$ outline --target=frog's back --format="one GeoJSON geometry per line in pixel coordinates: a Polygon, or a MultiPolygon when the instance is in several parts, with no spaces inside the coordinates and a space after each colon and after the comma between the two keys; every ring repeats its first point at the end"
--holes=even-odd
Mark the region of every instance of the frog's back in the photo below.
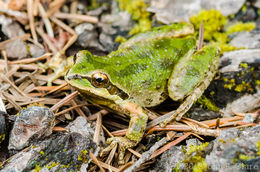
{"type": "Polygon", "coordinates": [[[109,54],[110,67],[107,72],[110,76],[111,82],[129,95],[130,99],[144,107],[149,107],[157,105],[164,101],[168,97],[167,83],[174,66],[178,61],[180,57],[184,56],[187,52],[196,46],[196,40],[191,36],[187,36],[187,32],[179,38],[180,32],[176,38],[177,31],[173,35],[173,31],[166,28],[160,27],[161,31],[158,37],[155,31],[147,32],[139,35],[129,40],[129,42],[122,44],[118,50],[109,54]],[[144,35],[149,35],[146,40],[144,35]],[[145,38],[142,42],[141,38],[145,38]]]}

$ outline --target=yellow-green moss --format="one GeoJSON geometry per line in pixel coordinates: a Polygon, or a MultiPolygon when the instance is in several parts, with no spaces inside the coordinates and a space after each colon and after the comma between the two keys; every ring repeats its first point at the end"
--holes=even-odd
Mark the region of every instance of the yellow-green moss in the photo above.
{"type": "Polygon", "coordinates": [[[38,172],[42,169],[40,165],[36,165],[33,171],[34,172],[38,172]]]}
{"type": "Polygon", "coordinates": [[[131,35],[137,33],[146,31],[150,29],[152,25],[150,18],[149,20],[150,14],[150,13],[145,10],[148,8],[148,4],[143,0],[117,0],[120,10],[126,11],[132,15],[132,19],[138,23],[133,27],[129,33],[129,35],[131,35]]]}
{"type": "Polygon", "coordinates": [[[87,158],[88,151],[86,150],[81,150],[80,154],[78,156],[78,160],[81,161],[87,162],[85,161],[89,160],[87,158]]]}
{"type": "Polygon", "coordinates": [[[260,139],[256,144],[256,146],[258,150],[257,155],[259,155],[260,157],[260,139]]]}
{"type": "Polygon", "coordinates": [[[123,43],[124,42],[127,40],[126,38],[120,35],[116,37],[115,42],[123,43]]]}
{"type": "Polygon", "coordinates": [[[40,151],[40,154],[43,155],[45,154],[44,151],[40,151]]]}
{"type": "Polygon", "coordinates": [[[204,142],[206,143],[203,143],[199,145],[190,145],[187,152],[186,151],[186,155],[189,155],[193,153],[193,152],[200,151],[204,150],[206,146],[207,147],[209,144],[209,142],[204,142]]]}
{"type": "Polygon", "coordinates": [[[240,63],[240,65],[239,66],[243,68],[247,68],[248,66],[248,64],[246,63],[240,63]]]}
{"type": "Polygon", "coordinates": [[[227,21],[227,17],[223,16],[219,11],[215,10],[203,10],[199,12],[199,14],[190,18],[190,22],[194,25],[195,29],[196,30],[198,31],[200,27],[201,22],[203,21],[204,33],[204,40],[210,41],[213,40],[223,40],[220,42],[226,42],[227,36],[224,34],[219,32],[222,31],[228,20],[227,21]]]}
{"type": "Polygon", "coordinates": [[[196,101],[203,106],[203,108],[207,109],[208,110],[215,111],[219,111],[219,109],[210,99],[203,95],[196,101]]]}
{"type": "Polygon", "coordinates": [[[220,54],[221,56],[224,52],[235,51],[233,50],[244,49],[242,48],[238,48],[232,45],[225,43],[218,43],[217,45],[219,46],[220,50],[220,54]]]}
{"type": "Polygon", "coordinates": [[[246,23],[238,22],[228,27],[226,32],[228,33],[226,34],[230,34],[235,32],[248,31],[253,31],[251,30],[255,29],[255,23],[251,22],[246,23]]]}
{"type": "Polygon", "coordinates": [[[239,156],[240,161],[241,160],[250,160],[255,158],[255,156],[252,156],[241,154],[239,156]]]}
{"type": "Polygon", "coordinates": [[[230,80],[227,78],[223,78],[224,82],[225,82],[224,87],[225,88],[229,89],[230,91],[235,85],[235,79],[230,79],[230,80]]]}
{"type": "Polygon", "coordinates": [[[253,92],[254,91],[250,84],[251,83],[248,83],[244,81],[242,81],[242,83],[235,86],[234,90],[237,92],[241,92],[246,91],[253,92]]]}
{"type": "Polygon", "coordinates": [[[256,85],[260,85],[260,80],[255,80],[256,85]]]}
{"type": "Polygon", "coordinates": [[[208,164],[206,163],[204,158],[202,158],[199,162],[195,164],[192,170],[194,172],[202,172],[207,171],[208,167],[208,164]]]}
{"type": "Polygon", "coordinates": [[[0,143],[5,140],[5,134],[1,134],[0,137],[0,143]]]}
{"type": "Polygon", "coordinates": [[[49,168],[47,169],[51,169],[56,166],[60,165],[60,163],[53,162],[45,167],[49,168]]]}
{"type": "Polygon", "coordinates": [[[187,163],[193,165],[192,171],[195,172],[202,172],[207,170],[208,168],[208,164],[205,162],[205,158],[203,156],[203,151],[209,144],[209,142],[206,142],[199,145],[192,145],[190,146],[185,154],[186,159],[182,162],[187,163]]]}

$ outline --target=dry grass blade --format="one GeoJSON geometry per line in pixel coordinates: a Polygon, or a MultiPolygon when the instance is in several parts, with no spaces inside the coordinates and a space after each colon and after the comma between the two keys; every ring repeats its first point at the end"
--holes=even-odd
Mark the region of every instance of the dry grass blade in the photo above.
{"type": "Polygon", "coordinates": [[[54,18],[55,17],[62,19],[68,19],[72,20],[74,19],[83,21],[91,23],[98,23],[98,18],[96,17],[86,15],[74,14],[70,14],[57,12],[57,13],[54,14],[54,18]]]}
{"type": "Polygon", "coordinates": [[[115,136],[111,133],[110,133],[108,129],[102,125],[102,127],[104,130],[109,136],[109,137],[113,137],[115,136]]]}
{"type": "Polygon", "coordinates": [[[139,158],[142,156],[141,154],[134,150],[130,148],[128,148],[128,152],[129,151],[139,158]]]}
{"type": "Polygon", "coordinates": [[[57,132],[69,132],[69,130],[65,128],[58,126],[54,126],[56,127],[53,127],[52,131],[57,132]]]}
{"type": "MultiPolygon", "coordinates": [[[[84,113],[79,107],[76,107],[75,110],[78,114],[88,120],[88,118],[84,113]]],[[[78,105],[77,104],[75,101],[75,100],[72,99],[71,101],[71,105],[74,106],[78,105]]]]}
{"type": "Polygon", "coordinates": [[[18,92],[22,95],[26,97],[30,97],[26,95],[28,94],[26,94],[21,90],[12,82],[4,75],[2,73],[1,78],[7,82],[18,92]]]}
{"type": "Polygon", "coordinates": [[[61,85],[57,87],[56,87],[48,92],[47,94],[46,92],[46,95],[50,94],[59,90],[63,89],[63,88],[68,86],[68,83],[65,83],[61,85]]]}
{"type": "Polygon", "coordinates": [[[39,11],[42,17],[43,21],[45,25],[46,30],[49,36],[52,38],[54,37],[54,33],[50,22],[48,18],[44,8],[41,3],[38,3],[38,5],[39,11]]]}
{"type": "Polygon", "coordinates": [[[99,145],[100,138],[100,134],[102,126],[102,115],[99,113],[97,117],[96,125],[94,134],[93,139],[94,142],[98,145],[99,145]]]}
{"type": "Polygon", "coordinates": [[[45,13],[47,13],[47,16],[51,16],[61,8],[62,6],[66,1],[64,0],[56,0],[52,1],[49,5],[49,10],[45,13]]]}
{"type": "Polygon", "coordinates": [[[117,136],[124,136],[126,133],[127,129],[121,129],[123,130],[119,130],[111,132],[112,135],[117,136]]]}
{"type": "Polygon", "coordinates": [[[124,171],[132,165],[135,163],[131,161],[132,162],[129,162],[119,168],[119,172],[123,172],[124,171]]]}
{"type": "Polygon", "coordinates": [[[158,150],[153,153],[150,158],[150,159],[154,158],[158,156],[167,150],[171,148],[171,147],[176,145],[187,138],[187,137],[191,135],[193,133],[187,132],[189,133],[186,133],[182,136],[171,142],[167,144],[158,150]]]}
{"type": "Polygon", "coordinates": [[[58,52],[57,48],[55,47],[53,43],[52,43],[48,37],[44,32],[42,28],[38,28],[38,26],[36,29],[37,33],[41,36],[44,41],[48,46],[51,51],[55,54],[58,52]]]}
{"type": "Polygon", "coordinates": [[[29,24],[32,35],[34,42],[34,43],[38,43],[38,40],[37,35],[35,29],[35,25],[33,13],[33,0],[27,0],[27,11],[29,18],[29,24]]]}
{"type": "Polygon", "coordinates": [[[8,73],[9,69],[8,62],[8,58],[6,52],[7,51],[2,50],[1,53],[4,58],[5,64],[5,72],[8,73]]]}
{"type": "Polygon", "coordinates": [[[145,162],[150,159],[150,157],[154,152],[156,150],[160,147],[167,142],[167,138],[165,137],[163,138],[157,142],[147,151],[142,154],[142,157],[131,166],[127,169],[126,168],[125,172],[130,172],[134,171],[138,168],[145,162]]]}
{"type": "Polygon", "coordinates": [[[22,109],[22,107],[13,100],[13,99],[3,92],[2,94],[4,98],[5,97],[7,101],[11,103],[17,111],[21,111],[22,109]]]}
{"type": "Polygon", "coordinates": [[[19,60],[8,62],[10,64],[27,64],[32,63],[43,60],[51,56],[53,54],[49,53],[46,53],[42,55],[42,56],[34,58],[31,58],[19,60]]]}
{"type": "Polygon", "coordinates": [[[99,115],[99,113],[103,115],[101,116],[103,116],[109,113],[108,111],[103,109],[104,110],[101,110],[98,112],[88,117],[89,120],[96,120],[98,115],[99,115]]]}
{"type": "Polygon", "coordinates": [[[204,33],[203,20],[202,21],[200,25],[199,33],[199,37],[197,49],[199,51],[201,48],[202,50],[204,39],[204,33]]]}
{"type": "Polygon", "coordinates": [[[86,105],[87,104],[83,104],[79,105],[73,106],[60,112],[56,113],[55,114],[56,117],[66,113],[70,111],[75,109],[76,108],[81,107],[86,105]]]}
{"type": "Polygon", "coordinates": [[[6,13],[8,15],[12,16],[26,20],[28,19],[27,14],[23,12],[13,10],[9,9],[5,9],[0,6],[0,12],[2,13],[6,13]]]}
{"type": "Polygon", "coordinates": [[[89,153],[90,157],[93,161],[100,169],[102,172],[106,172],[105,171],[98,160],[97,159],[94,154],[90,151],[89,153]]]}
{"type": "Polygon", "coordinates": [[[57,103],[49,109],[51,110],[49,111],[54,111],[61,107],[61,106],[65,104],[65,103],[70,101],[78,95],[78,91],[76,91],[72,93],[68,96],[64,98],[57,103]]]}
{"type": "Polygon", "coordinates": [[[209,128],[209,126],[201,122],[185,117],[182,117],[182,120],[180,121],[184,120],[192,122],[200,126],[205,128],[209,128]]]}
{"type": "Polygon", "coordinates": [[[106,159],[105,163],[110,165],[112,161],[114,156],[117,149],[117,145],[118,147],[117,143],[110,152],[108,158],[107,156],[107,161],[106,159]]]}

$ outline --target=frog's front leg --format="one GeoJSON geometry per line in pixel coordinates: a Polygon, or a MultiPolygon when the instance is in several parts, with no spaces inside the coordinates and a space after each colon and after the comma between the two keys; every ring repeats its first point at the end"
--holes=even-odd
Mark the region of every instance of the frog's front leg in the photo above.
{"type": "Polygon", "coordinates": [[[127,111],[130,112],[130,120],[129,127],[127,130],[125,137],[113,137],[108,139],[107,142],[110,145],[102,151],[100,155],[101,156],[102,156],[109,153],[117,143],[119,146],[119,159],[118,163],[120,164],[124,164],[124,158],[125,150],[132,147],[136,146],[139,143],[143,136],[145,128],[147,123],[148,117],[144,110],[141,107],[134,104],[130,102],[129,102],[125,104],[123,108],[127,111]]]}

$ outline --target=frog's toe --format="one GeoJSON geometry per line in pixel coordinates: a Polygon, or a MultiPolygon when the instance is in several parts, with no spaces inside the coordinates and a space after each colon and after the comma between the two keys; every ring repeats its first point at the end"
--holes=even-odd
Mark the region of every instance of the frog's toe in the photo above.
{"type": "Polygon", "coordinates": [[[116,145],[117,143],[119,146],[119,155],[118,160],[119,158],[118,164],[124,164],[124,160],[125,150],[128,148],[130,148],[136,145],[136,143],[132,141],[125,137],[114,137],[107,139],[107,143],[110,145],[102,151],[100,155],[101,156],[108,154],[116,145]]]}
{"type": "Polygon", "coordinates": [[[102,158],[105,154],[106,155],[116,146],[117,142],[112,140],[112,138],[108,138],[110,139],[107,139],[106,143],[107,142],[108,145],[109,143],[109,146],[102,150],[102,153],[101,151],[100,155],[102,158]]]}

